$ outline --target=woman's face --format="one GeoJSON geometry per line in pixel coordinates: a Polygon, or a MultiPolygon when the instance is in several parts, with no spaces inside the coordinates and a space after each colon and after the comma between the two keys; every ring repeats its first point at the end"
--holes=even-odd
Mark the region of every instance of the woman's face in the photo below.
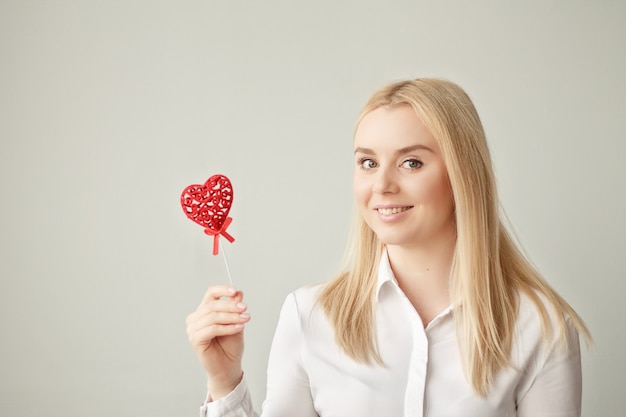
{"type": "Polygon", "coordinates": [[[447,241],[455,235],[454,214],[454,204],[446,168],[437,142],[409,105],[393,107],[379,107],[364,116],[357,128],[354,139],[356,168],[354,178],[354,188],[355,198],[361,214],[366,222],[383,244],[403,246],[409,248],[435,244],[443,239],[447,241]]]}

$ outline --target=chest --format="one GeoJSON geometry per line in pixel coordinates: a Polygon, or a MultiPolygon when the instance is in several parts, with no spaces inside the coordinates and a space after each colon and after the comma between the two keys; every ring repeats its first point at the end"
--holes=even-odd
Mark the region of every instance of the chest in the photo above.
{"type": "Polygon", "coordinates": [[[371,416],[440,417],[515,417],[515,371],[499,376],[497,389],[485,398],[476,396],[464,376],[454,323],[451,313],[435,319],[428,328],[424,329],[420,317],[414,312],[409,314],[401,305],[380,305],[376,315],[376,339],[384,365],[360,363],[352,359],[336,345],[334,333],[330,327],[314,331],[304,345],[303,362],[310,380],[310,387],[316,410],[321,417],[366,417],[371,416]]]}

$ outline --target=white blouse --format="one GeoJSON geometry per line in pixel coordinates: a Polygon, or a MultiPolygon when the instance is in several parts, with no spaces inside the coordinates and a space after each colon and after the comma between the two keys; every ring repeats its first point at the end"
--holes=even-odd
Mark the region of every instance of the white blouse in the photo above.
{"type": "MultiPolygon", "coordinates": [[[[492,388],[486,397],[476,396],[464,375],[451,306],[443,311],[424,328],[420,317],[398,286],[385,255],[381,261],[377,288],[376,326],[378,346],[385,366],[360,364],[345,354],[335,342],[334,330],[315,300],[322,286],[301,288],[288,296],[282,308],[269,359],[267,377],[267,396],[263,406],[262,417],[383,417],[387,416],[424,417],[580,417],[582,384],[578,333],[570,326],[567,351],[556,344],[556,336],[550,343],[543,338],[540,316],[533,302],[521,294],[511,357],[512,366],[502,370],[496,375],[492,388]]],[[[218,401],[206,402],[201,408],[201,417],[257,417],[244,379],[233,392],[218,401]]]]}

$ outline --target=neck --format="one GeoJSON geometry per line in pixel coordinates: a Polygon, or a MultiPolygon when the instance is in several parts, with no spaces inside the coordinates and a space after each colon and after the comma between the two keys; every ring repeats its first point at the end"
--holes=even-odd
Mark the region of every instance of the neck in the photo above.
{"type": "Polygon", "coordinates": [[[440,238],[436,241],[430,241],[425,245],[404,246],[392,245],[387,245],[387,251],[392,269],[396,278],[399,282],[421,280],[427,280],[434,279],[447,281],[449,277],[453,257],[456,244],[456,237],[455,233],[451,233],[440,238]]]}
{"type": "Polygon", "coordinates": [[[456,241],[455,235],[449,235],[435,242],[429,241],[428,245],[407,247],[405,246],[387,245],[387,251],[391,267],[400,287],[411,302],[421,317],[425,326],[440,312],[450,304],[450,276],[456,241]]]}

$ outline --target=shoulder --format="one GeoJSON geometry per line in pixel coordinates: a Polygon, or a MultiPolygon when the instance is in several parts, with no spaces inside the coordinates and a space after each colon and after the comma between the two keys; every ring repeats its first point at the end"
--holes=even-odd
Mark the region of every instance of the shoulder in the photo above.
{"type": "Polygon", "coordinates": [[[533,337],[539,339],[543,339],[545,335],[545,329],[557,328],[559,320],[557,313],[551,302],[542,294],[535,291],[531,292],[520,291],[519,294],[518,310],[515,329],[518,337],[521,336],[526,338],[533,337]]]}
{"type": "Polygon", "coordinates": [[[541,328],[542,316],[543,316],[542,311],[550,315],[551,319],[550,321],[554,321],[555,312],[546,298],[541,294],[537,292],[529,293],[521,290],[518,294],[518,310],[517,314],[516,327],[521,328],[541,328]]]}
{"type": "Polygon", "coordinates": [[[288,294],[285,299],[279,317],[275,332],[273,346],[288,346],[292,349],[303,349],[310,353],[317,352],[322,355],[334,344],[335,337],[334,330],[327,318],[321,306],[317,301],[319,293],[323,290],[324,285],[315,285],[300,288],[288,294]]]}
{"type": "Polygon", "coordinates": [[[519,352],[523,352],[527,355],[539,356],[543,357],[556,349],[565,351],[576,350],[578,343],[578,332],[564,312],[560,311],[545,295],[537,292],[528,293],[520,292],[517,318],[515,323],[514,344],[519,352]]]}
{"type": "Polygon", "coordinates": [[[310,316],[315,310],[319,309],[318,300],[320,292],[321,292],[326,284],[323,283],[302,287],[288,294],[284,302],[283,311],[290,310],[292,314],[294,313],[301,317],[310,316]]]}
{"type": "Polygon", "coordinates": [[[535,331],[545,329],[549,330],[552,329],[558,333],[562,326],[571,327],[570,320],[566,313],[559,308],[557,302],[553,302],[545,295],[536,291],[527,292],[519,291],[519,301],[516,327],[524,329],[534,329],[535,331]]]}

